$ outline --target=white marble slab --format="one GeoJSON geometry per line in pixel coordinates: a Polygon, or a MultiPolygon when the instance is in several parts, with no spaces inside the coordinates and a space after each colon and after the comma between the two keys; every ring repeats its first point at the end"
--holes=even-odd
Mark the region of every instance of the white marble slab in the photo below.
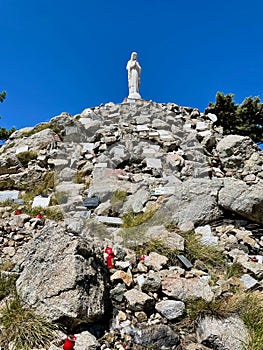
{"type": "Polygon", "coordinates": [[[0,191],[0,202],[4,202],[8,200],[16,200],[18,199],[19,191],[0,191]]]}
{"type": "Polygon", "coordinates": [[[137,125],[137,130],[138,132],[143,131],[148,131],[149,129],[150,128],[146,125],[137,125]]]}
{"type": "Polygon", "coordinates": [[[113,224],[117,225],[121,225],[123,224],[123,220],[121,218],[115,217],[99,216],[97,216],[98,221],[102,223],[113,224]]]}
{"type": "Polygon", "coordinates": [[[154,168],[158,169],[162,168],[162,164],[160,159],[152,158],[146,158],[146,163],[148,168],[154,168]]]}
{"type": "Polygon", "coordinates": [[[28,150],[28,146],[22,146],[24,147],[20,147],[16,149],[16,154],[23,153],[23,152],[27,152],[28,150]]]}
{"type": "Polygon", "coordinates": [[[258,281],[248,274],[245,274],[241,276],[240,281],[244,284],[247,289],[249,289],[255,286],[258,282],[258,281]]]}
{"type": "Polygon", "coordinates": [[[96,163],[94,167],[95,168],[107,168],[108,164],[107,166],[107,163],[96,163]]]}
{"type": "Polygon", "coordinates": [[[174,194],[175,190],[175,187],[171,187],[173,186],[169,187],[160,187],[155,189],[151,194],[154,195],[167,195],[174,194]]]}
{"type": "Polygon", "coordinates": [[[216,122],[218,119],[216,115],[211,113],[208,113],[207,116],[212,122],[216,122]]]}
{"type": "Polygon", "coordinates": [[[150,131],[149,133],[149,137],[154,137],[159,136],[159,135],[158,131],[150,131]]]}
{"type": "Polygon", "coordinates": [[[50,197],[48,197],[36,196],[33,200],[32,208],[38,207],[45,208],[49,206],[50,201],[50,197]]]}
{"type": "Polygon", "coordinates": [[[208,129],[208,125],[204,122],[197,122],[196,125],[196,130],[200,131],[204,131],[208,129]]]}
{"type": "Polygon", "coordinates": [[[92,151],[94,149],[95,145],[94,143],[82,143],[82,153],[89,152],[87,151],[92,151]]]}
{"type": "Polygon", "coordinates": [[[83,117],[79,119],[79,123],[80,122],[85,126],[90,124],[92,120],[92,119],[84,117],[83,117]]]}

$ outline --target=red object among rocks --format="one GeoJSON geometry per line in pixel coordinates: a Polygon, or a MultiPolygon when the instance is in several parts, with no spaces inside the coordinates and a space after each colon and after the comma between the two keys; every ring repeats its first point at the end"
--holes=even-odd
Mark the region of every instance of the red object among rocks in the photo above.
{"type": "Polygon", "coordinates": [[[114,253],[111,247],[106,247],[105,252],[105,253],[109,255],[106,258],[106,263],[108,268],[113,268],[114,266],[114,253]]]}
{"type": "Polygon", "coordinates": [[[37,214],[36,217],[36,218],[41,219],[42,219],[42,215],[41,214],[37,214]]]}
{"type": "Polygon", "coordinates": [[[256,256],[253,256],[251,259],[251,261],[256,262],[258,262],[258,260],[256,256]]]}
{"type": "Polygon", "coordinates": [[[75,343],[76,339],[76,336],[73,335],[69,335],[65,341],[64,345],[63,346],[63,350],[73,350],[74,348],[75,343]]]}
{"type": "Polygon", "coordinates": [[[18,209],[15,211],[15,215],[20,215],[21,213],[21,209],[18,209]]]}
{"type": "Polygon", "coordinates": [[[111,247],[106,247],[105,252],[105,253],[109,254],[113,254],[113,251],[111,247]]]}

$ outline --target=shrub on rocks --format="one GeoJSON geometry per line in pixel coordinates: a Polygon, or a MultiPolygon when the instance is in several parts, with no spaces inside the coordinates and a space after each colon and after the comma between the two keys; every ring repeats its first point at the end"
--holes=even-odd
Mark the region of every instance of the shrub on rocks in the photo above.
{"type": "Polygon", "coordinates": [[[43,317],[38,315],[32,310],[26,307],[17,294],[1,309],[0,328],[0,344],[6,349],[10,348],[10,344],[12,344],[12,349],[31,350],[29,349],[44,347],[48,345],[54,336],[54,332],[57,327],[49,322],[43,317]]]}

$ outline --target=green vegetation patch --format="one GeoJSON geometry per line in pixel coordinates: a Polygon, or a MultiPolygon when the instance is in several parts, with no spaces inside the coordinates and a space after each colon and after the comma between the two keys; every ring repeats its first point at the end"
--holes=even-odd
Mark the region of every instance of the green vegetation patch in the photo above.
{"type": "Polygon", "coordinates": [[[0,335],[0,342],[2,347],[8,350],[10,342],[14,345],[13,349],[18,350],[29,350],[35,348],[46,348],[50,343],[54,336],[54,333],[57,328],[56,326],[48,321],[43,317],[38,315],[32,310],[27,307],[21,300],[19,296],[16,293],[15,296],[11,298],[1,310],[0,327],[1,328],[0,335]]]}
{"type": "Polygon", "coordinates": [[[1,259],[0,268],[1,271],[11,271],[15,266],[15,265],[11,260],[7,259],[1,259]]]}
{"type": "Polygon", "coordinates": [[[226,278],[228,279],[232,277],[241,277],[244,273],[244,267],[239,263],[236,262],[232,264],[227,266],[226,271],[226,278]]]}
{"type": "Polygon", "coordinates": [[[208,268],[215,268],[220,270],[225,271],[226,267],[226,261],[221,251],[218,246],[212,246],[204,245],[200,243],[200,237],[192,231],[181,235],[185,238],[185,248],[184,253],[187,258],[193,263],[194,261],[199,260],[203,262],[208,268]]]}
{"type": "Polygon", "coordinates": [[[250,338],[248,346],[248,350],[262,350],[263,338],[263,297],[262,293],[250,293],[246,294],[244,298],[241,298],[240,307],[240,311],[241,317],[249,331],[250,338]]]}
{"type": "Polygon", "coordinates": [[[118,190],[115,192],[114,192],[111,198],[111,204],[113,211],[115,211],[117,212],[121,206],[126,200],[127,196],[127,192],[126,191],[118,190]]]}
{"type": "Polygon", "coordinates": [[[224,318],[228,317],[237,311],[238,306],[235,302],[231,304],[227,298],[222,298],[208,302],[201,298],[188,299],[186,309],[187,316],[191,322],[198,322],[202,317],[207,316],[218,318],[224,318]]]}
{"type": "Polygon", "coordinates": [[[17,154],[16,156],[22,165],[23,167],[27,167],[29,162],[33,160],[37,159],[37,153],[32,151],[27,151],[17,154]]]}
{"type": "Polygon", "coordinates": [[[256,142],[263,142],[263,136],[262,132],[263,124],[263,105],[260,101],[260,99],[258,96],[254,97],[249,97],[245,98],[243,102],[239,105],[234,102],[234,94],[225,94],[219,91],[216,96],[216,100],[214,103],[210,103],[206,110],[207,114],[208,112],[216,114],[218,118],[216,125],[223,126],[224,134],[228,135],[229,134],[248,136],[252,138],[256,142]]]}
{"type": "Polygon", "coordinates": [[[122,227],[125,228],[129,228],[133,227],[138,226],[146,222],[152,218],[155,212],[155,210],[148,210],[144,211],[146,212],[136,213],[131,212],[123,215],[122,217],[123,223],[122,227]]]}
{"type": "Polygon", "coordinates": [[[17,130],[13,127],[11,129],[7,130],[6,128],[0,127],[0,140],[2,141],[6,141],[10,136],[12,134],[17,130]]]}
{"type": "Polygon", "coordinates": [[[15,282],[17,277],[13,275],[7,275],[3,273],[0,272],[0,301],[8,295],[14,293],[15,289],[15,282]]]}
{"type": "Polygon", "coordinates": [[[54,131],[54,132],[60,136],[61,130],[55,125],[51,123],[42,123],[36,126],[31,130],[26,132],[23,132],[20,137],[28,137],[33,135],[37,133],[46,129],[50,129],[54,131]]]}
{"type": "Polygon", "coordinates": [[[169,260],[169,264],[172,265],[176,265],[178,261],[176,255],[177,257],[178,252],[176,250],[170,249],[167,248],[164,243],[161,239],[156,239],[158,240],[151,240],[142,244],[137,245],[135,246],[131,246],[131,248],[135,251],[137,256],[148,255],[150,254],[148,253],[154,252],[158,253],[158,254],[166,256],[169,260]]]}
{"type": "Polygon", "coordinates": [[[220,297],[219,299],[208,302],[200,298],[188,300],[186,304],[186,313],[184,321],[186,324],[197,323],[202,317],[207,316],[218,318],[226,318],[234,314],[239,315],[248,329],[249,337],[248,343],[244,345],[244,349],[255,350],[262,350],[263,338],[263,297],[262,292],[256,292],[244,293],[237,293],[229,297],[220,297]]]}
{"type": "Polygon", "coordinates": [[[24,201],[27,202],[32,201],[35,196],[42,195],[49,195],[53,190],[55,186],[55,182],[54,173],[53,171],[49,171],[45,173],[43,177],[38,183],[34,183],[33,189],[29,187],[25,188],[18,188],[21,190],[26,190],[26,192],[23,196],[24,201]]]}
{"type": "Polygon", "coordinates": [[[34,208],[26,209],[26,213],[31,216],[34,217],[38,214],[40,214],[45,218],[56,221],[58,222],[64,218],[64,216],[62,212],[59,207],[52,207],[44,208],[40,207],[36,207],[34,208]]]}

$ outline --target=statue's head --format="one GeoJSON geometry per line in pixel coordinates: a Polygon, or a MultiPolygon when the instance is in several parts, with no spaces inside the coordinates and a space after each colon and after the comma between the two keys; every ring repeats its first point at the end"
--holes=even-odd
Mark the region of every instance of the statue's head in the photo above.
{"type": "Polygon", "coordinates": [[[137,53],[136,52],[132,52],[131,57],[132,60],[136,60],[137,58],[137,53]]]}

